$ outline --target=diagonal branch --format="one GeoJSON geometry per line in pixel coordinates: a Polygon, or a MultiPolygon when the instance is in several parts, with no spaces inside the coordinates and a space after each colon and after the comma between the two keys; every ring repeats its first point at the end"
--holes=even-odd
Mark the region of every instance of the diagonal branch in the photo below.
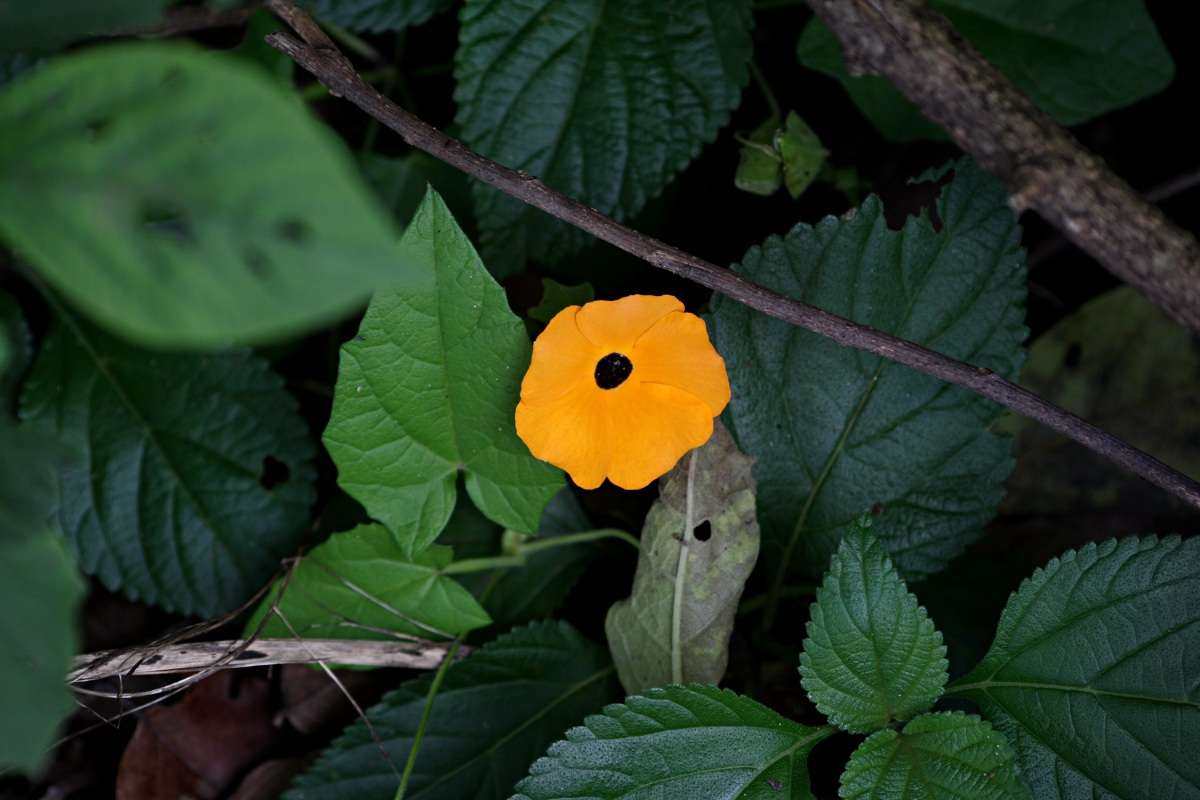
{"type": "Polygon", "coordinates": [[[1192,235],[1171,223],[1160,210],[1146,201],[1036,105],[955,31],[947,18],[925,6],[924,0],[810,0],[809,6],[837,34],[852,74],[871,72],[885,76],[928,117],[944,128],[960,147],[1007,185],[1015,211],[1034,210],[1121,280],[1133,286],[1180,323],[1200,332],[1200,245],[1192,235]]]}
{"type": "Polygon", "coordinates": [[[865,325],[861,325],[747,281],[728,269],[722,268],[624,226],[589,207],[549,187],[531,175],[511,169],[482,156],[388,100],[359,76],[349,61],[315,26],[310,19],[287,0],[267,0],[267,5],[307,39],[303,41],[282,32],[269,35],[266,40],[320,80],[334,96],[343,97],[401,136],[407,144],[665,271],[717,291],[764,314],[788,322],[847,346],[875,354],[981,395],[1056,430],[1200,509],[1200,484],[1149,455],[1067,411],[985,369],[975,367],[865,325]]]}

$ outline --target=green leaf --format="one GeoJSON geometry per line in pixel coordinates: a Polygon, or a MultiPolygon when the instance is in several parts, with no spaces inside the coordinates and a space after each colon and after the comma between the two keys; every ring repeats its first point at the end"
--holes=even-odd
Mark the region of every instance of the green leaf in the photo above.
{"type": "Polygon", "coordinates": [[[293,570],[289,580],[279,579],[246,625],[247,635],[258,629],[259,622],[266,617],[260,636],[285,638],[392,639],[396,633],[446,639],[490,623],[490,618],[465,588],[440,572],[452,559],[452,550],[436,545],[411,558],[404,553],[392,535],[381,525],[365,525],[334,535],[306,555],[293,570]],[[276,601],[283,619],[269,612],[276,601]]]}
{"type": "MultiPolygon", "coordinates": [[[[960,33],[1048,113],[1065,125],[1075,125],[1157,93],[1171,81],[1174,70],[1173,62],[1141,0],[1095,0],[1086,4],[1070,0],[1046,0],[1037,4],[1016,0],[931,0],[930,5],[950,19],[960,33]]],[[[813,18],[801,36],[797,52],[803,64],[840,80],[859,109],[889,138],[904,141],[923,138],[944,138],[945,134],[916,110],[886,79],[874,76],[849,77],[837,38],[819,19],[813,18]]]]}
{"type": "Polygon", "coordinates": [[[503,289],[490,276],[439,196],[431,189],[402,240],[407,259],[422,266],[421,271],[375,293],[357,335],[343,346],[332,414],[323,439],[338,469],[340,486],[394,532],[407,553],[419,552],[442,532],[456,501],[455,477],[463,470],[468,494],[483,513],[498,524],[524,532],[536,531],[544,505],[565,483],[560,471],[534,458],[516,435],[514,417],[521,378],[529,362],[531,346],[522,322],[509,309],[503,289]]]}
{"type": "MultiPolygon", "coordinates": [[[[766,559],[778,588],[794,570],[817,575],[826,566],[846,525],[874,508],[881,541],[903,575],[936,573],[979,536],[1003,496],[1003,483],[1011,468],[1010,440],[988,431],[1000,408],[977,396],[878,357],[847,348],[718,296],[714,301],[715,343],[728,364],[733,393],[730,408],[739,445],[754,459],[766,559]]],[[[742,276],[782,293],[1014,379],[1022,360],[1025,272],[1018,225],[1002,187],[969,161],[960,161],[936,205],[942,228],[936,231],[927,215],[908,219],[900,232],[889,229],[876,196],[843,218],[796,226],[785,238],[773,237],[749,252],[737,270],[742,276]]]]}
{"type": "Polygon", "coordinates": [[[741,190],[762,196],[771,196],[782,186],[782,158],[774,147],[780,124],[778,117],[772,116],[752,131],[744,140],[740,139],[739,161],[735,174],[735,187],[741,190]]]}
{"type": "Polygon", "coordinates": [[[1146,537],[1111,540],[1070,551],[1037,570],[1012,597],[1003,613],[991,650],[975,670],[950,687],[974,701],[1014,744],[1024,777],[1039,800],[1086,798],[1157,799],[1169,797],[1200,797],[1200,761],[1195,756],[1200,729],[1200,539],[1146,537]]]}
{"type": "Polygon", "coordinates": [[[159,20],[164,9],[173,0],[106,0],[100,3],[93,0],[42,0],[36,3],[25,0],[2,0],[0,4],[0,53],[19,51],[51,51],[77,40],[99,35],[138,30],[151,26],[159,20]]]}
{"type": "Polygon", "coordinates": [[[543,295],[539,304],[529,309],[528,315],[531,319],[545,323],[549,323],[554,316],[567,307],[575,305],[582,305],[594,299],[595,293],[593,286],[586,282],[578,285],[570,286],[563,285],[552,279],[542,278],[543,295]]]}
{"type": "MultiPolygon", "coordinates": [[[[661,0],[523,0],[503,3],[469,0],[462,12],[456,67],[458,115],[464,141],[480,153],[543,179],[547,184],[620,221],[637,213],[716,136],[739,100],[752,51],[750,1],[661,0]]],[[[482,248],[490,269],[500,277],[519,271],[528,258],[552,263],[576,252],[589,242],[589,236],[483,184],[474,185],[482,248]]]]}
{"type": "Polygon", "coordinates": [[[869,518],[852,525],[832,559],[823,585],[818,589],[800,659],[803,686],[818,709],[835,724],[853,733],[868,733],[926,710],[940,697],[947,680],[947,659],[942,637],[915,596],[908,590],[871,531],[869,518]]]}
{"type": "Polygon", "coordinates": [[[96,48],[57,59],[0,95],[0,234],[70,300],[106,326],[130,338],[164,347],[214,347],[233,341],[260,341],[287,336],[334,320],[360,305],[378,282],[403,276],[413,268],[396,247],[393,229],[364,186],[342,145],[263,71],[232,56],[207,53],[179,44],[137,43],[96,48]]]}
{"type": "Polygon", "coordinates": [[[36,771],[46,759],[61,721],[76,707],[63,679],[78,648],[77,611],[85,587],[56,535],[43,529],[41,533],[12,540],[0,535],[0,642],[0,709],[0,770],[36,771]]]}
{"type": "Polygon", "coordinates": [[[758,556],[759,540],[751,460],[740,452],[726,429],[718,422],[708,443],[686,455],[661,483],[660,496],[647,515],[641,538],[641,550],[631,596],[610,607],[604,628],[623,685],[630,694],[670,683],[697,682],[717,684],[724,675],[738,602],[758,556]]]}
{"type": "MultiPolygon", "coordinates": [[[[424,741],[408,787],[407,800],[503,800],[530,762],[566,728],[611,698],[613,669],[604,651],[563,623],[546,622],[519,629],[485,645],[462,662],[450,666],[433,706],[424,741]]],[[[399,780],[376,745],[375,735],[393,762],[401,765],[407,756],[422,713],[431,678],[428,674],[393,691],[367,713],[370,729],[361,720],[348,728],[284,797],[290,800],[339,800],[351,796],[359,800],[391,800],[399,780]]]]}
{"type": "Polygon", "coordinates": [[[839,796],[845,800],[941,800],[945,798],[968,798],[972,800],[1025,800],[1029,795],[1019,776],[1012,752],[1003,736],[992,729],[991,725],[975,716],[956,712],[921,715],[908,723],[903,730],[881,730],[870,737],[855,750],[841,778],[839,796]]]}
{"type": "Polygon", "coordinates": [[[798,198],[820,174],[828,153],[819,139],[803,119],[794,112],[789,112],[786,121],[786,126],[779,138],[777,146],[782,159],[784,182],[789,193],[793,199],[798,198]]]}
{"type": "MultiPolygon", "coordinates": [[[[1035,340],[1022,375],[1022,385],[1189,475],[1200,475],[1200,406],[1194,400],[1200,377],[1200,350],[1193,335],[1130,287],[1101,294],[1035,340]]],[[[1106,517],[1119,509],[1125,517],[1134,508],[1147,520],[1191,513],[1189,506],[1078,444],[1014,415],[1011,428],[1017,431],[1016,450],[1017,464],[1002,511],[1006,514],[1106,517]]]]}
{"type": "Polygon", "coordinates": [[[212,615],[234,608],[262,586],[303,537],[314,496],[313,446],[295,403],[265,361],[246,350],[207,355],[151,353],[119,341],[66,314],[55,320],[22,393],[21,415],[55,434],[64,446],[84,456],[60,464],[58,477],[61,493],[58,521],[85,572],[97,576],[106,587],[143,601],[187,614],[212,615]],[[283,465],[286,481],[265,487],[261,476],[274,461],[283,465]]]}
{"type": "Polygon", "coordinates": [[[448,10],[452,5],[452,0],[303,0],[303,4],[321,21],[355,30],[376,33],[401,30],[422,24],[438,13],[448,10]]]}
{"type": "Polygon", "coordinates": [[[513,800],[557,800],[569,798],[600,800],[635,797],[676,798],[721,798],[725,800],[769,798],[804,800],[814,798],[808,784],[807,758],[812,748],[832,732],[832,728],[809,728],[787,719],[748,698],[709,685],[659,687],[606,708],[603,715],[590,716],[531,766],[530,776],[519,783],[513,800]]]}

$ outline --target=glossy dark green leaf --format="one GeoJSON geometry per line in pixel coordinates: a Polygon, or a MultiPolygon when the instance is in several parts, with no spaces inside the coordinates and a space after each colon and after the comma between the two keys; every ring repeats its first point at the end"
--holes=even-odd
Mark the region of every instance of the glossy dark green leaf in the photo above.
{"type": "MultiPolygon", "coordinates": [[[[1159,92],[1171,81],[1175,66],[1141,0],[1094,0],[1085,4],[1070,0],[1043,0],[1034,4],[1021,0],[931,0],[930,6],[948,16],[959,32],[1040,106],[1063,124],[1074,125],[1159,92]]],[[[915,109],[886,79],[874,76],[849,77],[837,39],[821,21],[813,18],[801,37],[798,50],[801,63],[839,79],[862,112],[886,135],[897,140],[944,137],[944,133],[915,109]]]]}
{"type": "Polygon", "coordinates": [[[759,553],[759,529],[756,519],[752,461],[738,449],[725,427],[717,422],[710,442],[684,456],[660,484],[660,496],[647,515],[641,538],[641,551],[630,597],[614,604],[607,614],[605,631],[622,683],[629,694],[672,683],[692,682],[718,684],[724,676],[737,606],[759,553]]]}
{"type": "Polygon", "coordinates": [[[869,733],[928,709],[941,695],[947,679],[946,647],[928,615],[902,581],[866,521],[852,525],[834,557],[813,606],[800,660],[802,683],[817,708],[835,724],[853,733],[869,733]]]}
{"type": "MultiPolygon", "coordinates": [[[[1010,440],[988,430],[1000,408],[977,396],[878,357],[847,348],[719,296],[713,301],[715,341],[728,366],[733,392],[730,409],[739,446],[754,458],[765,557],[774,586],[796,571],[821,574],[848,523],[875,510],[880,539],[902,575],[935,573],[979,535],[1003,496],[1003,483],[1011,467],[1010,440]]],[[[907,220],[902,231],[888,229],[879,199],[872,197],[845,217],[796,227],[784,238],[773,237],[750,251],[736,271],[759,284],[1014,379],[1023,358],[1025,273],[1019,228],[1001,185],[964,160],[937,202],[940,230],[925,215],[907,220]]]]}
{"type": "Polygon", "coordinates": [[[1069,551],[1036,571],[1011,598],[1001,618],[993,645],[982,663],[948,689],[972,699],[1015,746],[1024,777],[1038,800],[1200,798],[1200,763],[1195,754],[1200,737],[1200,539],[1146,537],[1112,540],[1069,551]]]}
{"type": "Polygon", "coordinates": [[[321,21],[355,30],[376,33],[387,31],[397,31],[424,23],[435,14],[450,9],[453,0],[303,0],[303,4],[321,21]]]}
{"type": "Polygon", "coordinates": [[[377,284],[415,269],[395,246],[395,231],[362,182],[340,142],[260,69],[232,56],[208,53],[180,44],[140,43],[98,47],[58,59],[0,93],[0,236],[85,313],[127,337],[157,346],[206,347],[283,337],[330,322],[359,306],[377,284]]]}
{"type": "Polygon", "coordinates": [[[97,576],[106,587],[176,612],[209,615],[233,609],[261,587],[304,537],[314,496],[313,442],[293,400],[264,360],[247,351],[203,355],[154,353],[128,345],[71,316],[61,316],[51,328],[22,392],[21,413],[29,422],[55,434],[65,448],[81,456],[64,461],[59,468],[61,499],[57,519],[84,571],[97,576]]]}
{"type": "Polygon", "coordinates": [[[77,611],[85,587],[58,536],[44,529],[15,541],[0,535],[0,643],[0,709],[0,770],[36,771],[48,758],[60,723],[76,705],[63,679],[79,646],[77,611]]]}
{"type": "Polygon", "coordinates": [[[0,291],[0,420],[6,419],[15,413],[16,394],[33,358],[33,347],[32,338],[22,310],[14,298],[6,292],[0,291]]]}
{"type": "Polygon", "coordinates": [[[806,760],[812,748],[832,732],[831,728],[810,728],[788,720],[747,697],[709,686],[695,684],[654,689],[606,708],[603,714],[588,717],[582,726],[567,731],[565,739],[551,746],[546,756],[533,763],[529,776],[518,784],[513,800],[565,800],[572,797],[596,800],[641,797],[669,800],[693,800],[697,798],[812,800],[806,760]]]}
{"type": "MultiPolygon", "coordinates": [[[[406,796],[407,800],[504,800],[528,766],[566,728],[602,706],[613,695],[613,669],[604,651],[563,623],[544,622],[519,629],[488,644],[448,670],[434,705],[406,796]]],[[[298,780],[285,796],[286,800],[392,800],[399,780],[374,739],[377,735],[393,764],[404,765],[424,707],[431,679],[428,675],[400,686],[367,712],[370,728],[360,721],[350,726],[298,780]]]]}
{"type": "Polygon", "coordinates": [[[494,522],[522,532],[535,532],[545,505],[565,484],[561,471],[535,459],[516,435],[514,417],[521,378],[530,360],[531,345],[523,324],[510,310],[503,289],[493,280],[439,196],[430,190],[402,242],[408,260],[424,267],[420,272],[375,293],[356,336],[343,346],[332,413],[323,439],[338,469],[338,483],[375,518],[389,527],[410,555],[430,544],[444,528],[456,501],[456,480],[461,470],[470,499],[494,522]]]}
{"type": "Polygon", "coordinates": [[[909,722],[902,730],[886,729],[873,734],[855,750],[841,778],[839,797],[848,800],[1024,800],[1030,796],[1019,776],[1013,753],[1006,740],[986,722],[974,716],[955,712],[922,715],[909,722]]]}
{"type": "Polygon", "coordinates": [[[389,639],[396,633],[433,638],[449,638],[490,623],[490,618],[465,588],[441,572],[454,555],[449,548],[439,546],[428,548],[413,558],[406,554],[389,531],[379,525],[365,525],[336,534],[304,556],[286,581],[279,579],[246,625],[247,635],[259,629],[259,622],[266,617],[260,636],[288,638],[297,635],[308,638],[389,639]],[[277,602],[279,614],[270,612],[277,602]]]}
{"type": "MultiPolygon", "coordinates": [[[[460,15],[461,30],[456,62],[458,121],[467,144],[485,155],[542,179],[549,185],[619,220],[638,212],[712,140],[738,102],[751,53],[749,0],[673,0],[511,0],[505,3],[469,0],[460,15]]],[[[590,240],[587,235],[483,184],[475,185],[482,248],[490,270],[502,277],[520,270],[528,258],[551,263],[574,253],[590,240]]]]}

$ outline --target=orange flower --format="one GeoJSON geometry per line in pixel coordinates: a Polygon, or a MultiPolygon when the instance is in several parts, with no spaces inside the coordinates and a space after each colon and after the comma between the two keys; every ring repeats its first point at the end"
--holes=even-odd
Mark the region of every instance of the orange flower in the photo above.
{"type": "Polygon", "coordinates": [[[597,301],[565,308],[555,316],[534,343],[531,364],[523,380],[516,415],[516,431],[535,456],[566,470],[577,485],[588,490],[599,486],[606,477],[619,487],[638,490],[670,470],[686,452],[705,443],[713,432],[713,420],[730,400],[730,388],[723,360],[710,343],[704,322],[671,296],[632,295],[616,301],[597,301]]]}

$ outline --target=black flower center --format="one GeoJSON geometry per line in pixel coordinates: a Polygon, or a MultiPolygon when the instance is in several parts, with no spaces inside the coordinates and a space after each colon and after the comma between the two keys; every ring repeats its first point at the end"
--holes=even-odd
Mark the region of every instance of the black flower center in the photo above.
{"type": "Polygon", "coordinates": [[[625,355],[613,352],[600,359],[596,365],[594,375],[597,386],[606,390],[615,388],[623,383],[633,371],[633,364],[625,355]]]}

